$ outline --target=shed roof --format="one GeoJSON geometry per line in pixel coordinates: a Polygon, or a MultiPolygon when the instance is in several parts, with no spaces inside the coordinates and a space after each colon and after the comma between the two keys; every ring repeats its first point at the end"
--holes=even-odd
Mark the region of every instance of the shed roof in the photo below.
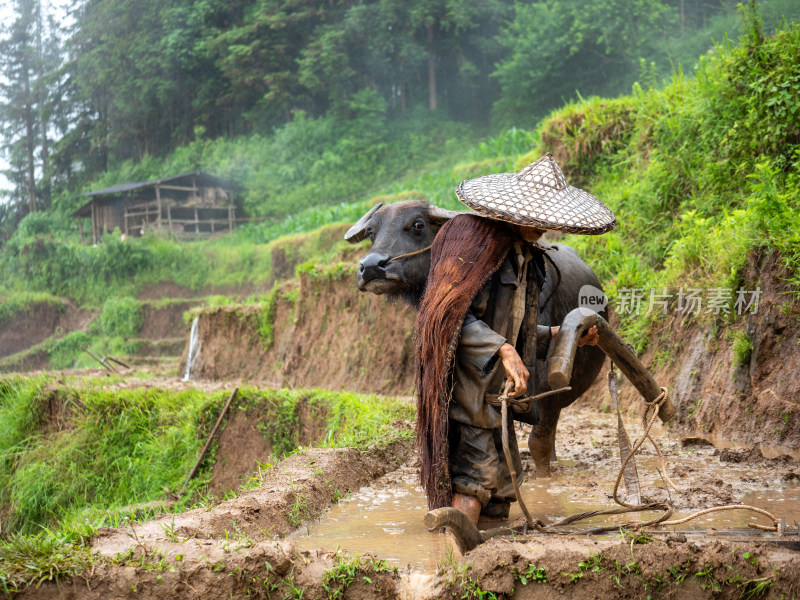
{"type": "Polygon", "coordinates": [[[199,171],[186,172],[187,173],[140,182],[129,182],[81,194],[80,197],[90,197],[91,199],[71,214],[72,217],[91,216],[91,205],[96,197],[111,196],[158,185],[169,182],[178,182],[182,179],[186,179],[193,178],[199,186],[216,186],[231,189],[240,189],[240,186],[206,173],[199,171]]]}
{"type": "Polygon", "coordinates": [[[185,178],[194,178],[199,185],[213,185],[226,188],[237,188],[238,186],[227,181],[200,171],[193,171],[177,175],[141,182],[132,182],[120,184],[99,190],[84,193],[80,196],[93,196],[117,194],[168,182],[172,182],[185,178]]]}

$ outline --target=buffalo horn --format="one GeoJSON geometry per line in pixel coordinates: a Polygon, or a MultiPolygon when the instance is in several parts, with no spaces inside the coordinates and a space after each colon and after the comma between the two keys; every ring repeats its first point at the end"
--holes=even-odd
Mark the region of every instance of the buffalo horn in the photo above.
{"type": "Polygon", "coordinates": [[[446,210],[432,204],[429,213],[429,217],[435,222],[444,222],[460,214],[466,214],[456,211],[446,210]]]}
{"type": "Polygon", "coordinates": [[[366,238],[366,224],[372,216],[384,203],[378,203],[373,207],[354,224],[345,234],[344,239],[350,243],[358,243],[366,238]]]}

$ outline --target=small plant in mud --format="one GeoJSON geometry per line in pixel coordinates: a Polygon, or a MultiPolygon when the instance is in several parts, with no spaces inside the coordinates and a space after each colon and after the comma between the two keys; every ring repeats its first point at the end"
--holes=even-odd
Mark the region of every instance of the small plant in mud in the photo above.
{"type": "Polygon", "coordinates": [[[325,572],[322,583],[324,589],[331,600],[343,598],[346,590],[360,577],[366,584],[375,585],[372,579],[369,575],[379,573],[397,573],[397,568],[390,566],[386,561],[375,559],[370,556],[362,557],[357,554],[351,557],[337,552],[333,567],[325,572]]]}
{"type": "Polygon", "coordinates": [[[736,584],[740,588],[741,592],[740,598],[743,600],[750,600],[763,597],[774,585],[775,581],[773,577],[765,577],[761,578],[745,580],[737,578],[736,580],[729,579],[728,582],[736,584]]]}
{"type": "Polygon", "coordinates": [[[164,532],[166,539],[171,542],[180,542],[175,531],[174,517],[173,515],[171,523],[160,523],[161,528],[164,532]]]}
{"type": "Polygon", "coordinates": [[[310,507],[305,497],[298,494],[288,512],[289,522],[292,527],[297,527],[304,522],[314,518],[314,513],[312,507],[310,507]]]}
{"type": "Polygon", "coordinates": [[[758,564],[758,557],[749,552],[744,552],[742,555],[743,558],[749,562],[754,566],[758,564]]]}
{"type": "Polygon", "coordinates": [[[167,561],[163,550],[157,549],[151,552],[146,551],[143,547],[136,546],[125,552],[119,553],[114,557],[113,562],[119,565],[136,567],[146,571],[157,572],[172,571],[176,570],[167,561]]]}
{"type": "Polygon", "coordinates": [[[701,568],[698,572],[693,575],[692,580],[696,580],[703,590],[711,590],[713,593],[722,591],[722,586],[715,576],[715,569],[713,565],[708,565],[701,568]]]}
{"type": "Polygon", "coordinates": [[[520,572],[515,568],[512,572],[513,576],[520,581],[523,585],[527,585],[529,582],[540,583],[547,583],[547,572],[545,568],[539,567],[532,563],[531,562],[524,571],[520,572]]]}
{"type": "Polygon", "coordinates": [[[749,364],[753,349],[753,343],[751,338],[746,332],[736,331],[731,334],[732,341],[733,361],[732,360],[734,367],[742,367],[749,364]]]}
{"type": "Polygon", "coordinates": [[[602,553],[592,553],[588,558],[578,563],[578,572],[561,572],[562,576],[569,579],[569,582],[572,583],[584,577],[585,573],[596,573],[604,571],[606,569],[601,565],[605,557],[602,553]]]}
{"type": "MultiPolygon", "coordinates": [[[[441,572],[447,573],[446,584],[450,590],[453,597],[457,597],[461,600],[498,600],[498,596],[494,592],[481,588],[479,579],[473,572],[471,563],[457,560],[451,549],[446,555],[447,565],[440,565],[441,572]]],[[[518,572],[512,570],[512,574],[516,577],[518,572]]]]}
{"type": "Polygon", "coordinates": [[[697,400],[697,401],[690,409],[688,414],[688,418],[691,419],[695,418],[702,404],[703,400],[702,398],[701,398],[697,400]]]}
{"type": "Polygon", "coordinates": [[[631,543],[631,554],[633,551],[633,544],[645,544],[654,541],[654,538],[650,537],[645,534],[641,532],[637,535],[629,531],[625,528],[621,526],[620,531],[624,539],[630,539],[631,543]]]}

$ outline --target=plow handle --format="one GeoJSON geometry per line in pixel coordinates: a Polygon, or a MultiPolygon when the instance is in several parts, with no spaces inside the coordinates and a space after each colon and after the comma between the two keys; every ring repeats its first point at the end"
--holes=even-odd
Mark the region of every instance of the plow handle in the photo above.
{"type": "MultiPolygon", "coordinates": [[[[551,387],[555,389],[569,385],[579,338],[593,326],[597,326],[599,337],[598,345],[609,357],[647,401],[654,401],[661,393],[661,389],[647,369],[601,315],[584,309],[576,308],[567,314],[556,337],[554,350],[548,364],[548,381],[551,387]]],[[[673,418],[676,409],[668,398],[659,408],[658,415],[662,422],[666,422],[673,418]]]]}

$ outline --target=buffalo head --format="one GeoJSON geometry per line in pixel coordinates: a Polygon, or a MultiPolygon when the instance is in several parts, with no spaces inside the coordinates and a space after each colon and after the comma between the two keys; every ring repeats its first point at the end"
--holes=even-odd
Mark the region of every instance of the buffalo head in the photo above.
{"type": "Polygon", "coordinates": [[[459,213],[445,210],[423,201],[408,201],[387,205],[378,204],[363,216],[344,236],[349,243],[356,243],[368,238],[373,242],[370,251],[361,259],[357,279],[358,290],[375,293],[400,296],[413,305],[417,304],[423,291],[430,268],[430,252],[422,252],[409,257],[405,255],[430,247],[442,224],[459,213]]]}

